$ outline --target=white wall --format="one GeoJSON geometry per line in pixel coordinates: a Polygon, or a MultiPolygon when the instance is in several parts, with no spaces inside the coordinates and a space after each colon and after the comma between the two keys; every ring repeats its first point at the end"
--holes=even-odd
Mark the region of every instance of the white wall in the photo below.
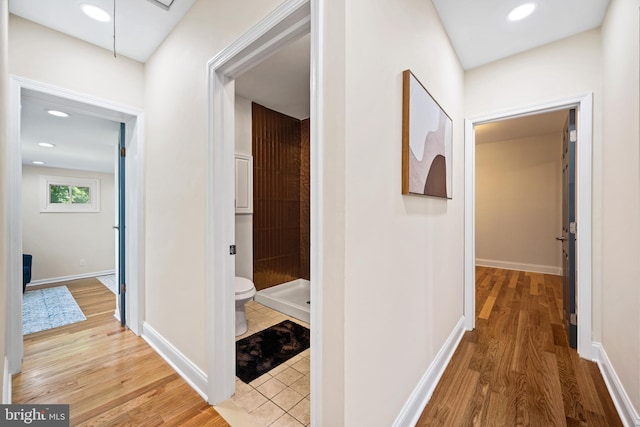
{"type": "Polygon", "coordinates": [[[562,232],[562,134],[552,134],[517,139],[482,143],[476,140],[476,260],[479,265],[499,266],[505,263],[507,268],[558,274],[562,271],[562,246],[555,238],[562,232]]]}
{"type": "MultiPolygon", "coordinates": [[[[529,106],[592,92],[594,100],[593,123],[593,147],[592,182],[593,188],[592,231],[593,253],[592,277],[593,301],[600,301],[602,297],[602,267],[599,261],[602,257],[602,193],[602,163],[603,159],[602,118],[602,63],[600,29],[586,32],[492,63],[465,72],[465,117],[470,118],[518,108],[524,108],[529,106]]],[[[599,305],[594,304],[593,311],[592,332],[594,341],[601,341],[601,311],[599,305]]]]}
{"type": "Polygon", "coordinates": [[[601,100],[603,116],[602,186],[603,190],[602,232],[602,296],[598,306],[602,311],[602,343],[636,411],[640,412],[640,310],[640,293],[638,283],[640,275],[640,222],[640,158],[639,143],[640,138],[639,119],[640,115],[639,58],[639,3],[635,0],[612,0],[602,29],[603,95],[601,100]]]}
{"type": "Polygon", "coordinates": [[[206,239],[207,139],[207,82],[205,73],[207,61],[252,27],[279,4],[280,0],[254,1],[198,0],[145,65],[146,187],[146,277],[145,302],[146,322],[188,359],[206,373],[207,369],[206,302],[206,265],[210,260],[205,259],[206,239]]]}
{"type": "MultiPolygon", "coordinates": [[[[327,167],[344,167],[344,172],[335,174],[338,179],[344,177],[343,224],[325,223],[325,234],[344,235],[344,262],[344,284],[324,281],[322,287],[344,286],[344,343],[336,343],[341,337],[326,340],[325,345],[344,346],[344,426],[389,426],[394,422],[410,395],[463,315],[463,218],[464,210],[463,71],[431,2],[420,0],[354,0],[347,3],[345,13],[345,116],[343,141],[323,140],[330,145],[344,143],[344,161],[326,155],[323,159],[327,167]],[[453,120],[453,199],[401,195],[402,70],[409,68],[453,120]]],[[[335,257],[324,258],[325,269],[331,268],[335,257]]],[[[326,108],[341,108],[332,99],[326,108]]],[[[334,301],[324,300],[328,312],[334,301]]]]}
{"type": "MultiPolygon", "coordinates": [[[[0,273],[0,313],[6,313],[7,276],[8,272],[7,265],[8,231],[7,212],[9,189],[8,184],[9,178],[7,159],[9,154],[8,145],[8,113],[9,109],[8,90],[8,0],[0,0],[0,273]]],[[[0,382],[2,389],[0,397],[3,404],[11,401],[10,391],[5,389],[5,381],[9,384],[11,378],[5,378],[5,372],[4,368],[6,351],[6,315],[0,315],[0,353],[2,368],[0,372],[0,382]]]]}
{"type": "Polygon", "coordinates": [[[9,26],[9,70],[12,74],[117,102],[133,107],[141,107],[143,103],[144,82],[143,64],[123,56],[113,57],[112,52],[58,32],[14,15],[10,15],[9,26]]]}
{"type": "Polygon", "coordinates": [[[33,255],[32,282],[78,275],[85,275],[115,270],[115,231],[111,228],[115,223],[116,214],[115,205],[114,175],[99,173],[23,165],[22,184],[23,252],[33,255]],[[40,179],[41,175],[50,176],[72,177],[96,179],[100,180],[100,212],[90,213],[48,212],[44,213],[40,212],[40,179]],[[81,258],[85,261],[85,266],[80,265],[81,258]]]}
{"type": "MultiPolygon", "coordinates": [[[[235,257],[236,276],[249,278],[253,281],[253,214],[236,214],[236,227],[235,232],[237,253],[235,257]]],[[[235,152],[241,154],[252,155],[252,118],[251,101],[239,96],[235,96],[235,152]]]]}
{"type": "MultiPolygon", "coordinates": [[[[346,16],[347,8],[343,0],[327,0],[316,3],[319,16],[319,53],[322,59],[318,76],[322,82],[317,91],[321,101],[317,117],[312,117],[313,125],[318,127],[317,134],[321,135],[318,152],[314,152],[314,145],[312,140],[311,157],[321,158],[315,163],[322,166],[320,171],[311,171],[312,181],[311,203],[321,200],[319,219],[311,215],[312,234],[316,224],[321,224],[321,238],[320,255],[311,254],[311,279],[314,285],[322,287],[321,317],[322,321],[319,332],[322,343],[320,351],[315,350],[322,358],[322,372],[312,371],[312,390],[321,390],[322,414],[312,414],[312,418],[320,419],[322,425],[339,427],[345,425],[346,401],[346,320],[346,244],[345,229],[346,211],[345,207],[346,197],[346,110],[346,16]],[[314,183],[322,195],[313,194],[314,183]],[[316,388],[315,380],[321,381],[322,388],[316,388]],[[320,182],[313,181],[319,176],[320,182]]],[[[315,132],[311,128],[311,139],[315,132]]],[[[312,320],[316,314],[311,312],[312,320]]],[[[312,99],[312,116],[314,103],[312,99]]]]}

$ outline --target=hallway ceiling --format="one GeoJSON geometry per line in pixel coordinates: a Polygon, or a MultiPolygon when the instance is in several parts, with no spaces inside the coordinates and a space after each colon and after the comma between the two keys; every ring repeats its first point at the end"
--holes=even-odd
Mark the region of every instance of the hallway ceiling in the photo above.
{"type": "MultiPolygon", "coordinates": [[[[598,27],[601,23],[610,0],[432,0],[464,68],[468,69],[598,27]],[[509,22],[505,17],[514,6],[530,1],[536,3],[538,7],[529,18],[516,22],[509,22]]],[[[175,0],[168,11],[155,5],[154,0],[9,0],[10,12],[27,19],[109,50],[113,50],[113,22],[102,23],[88,18],[80,9],[81,4],[93,4],[111,12],[116,1],[116,51],[144,63],[153,53],[193,4],[196,0],[175,0]]]]}
{"type": "MultiPolygon", "coordinates": [[[[463,67],[469,69],[597,27],[601,24],[610,0],[437,0],[432,0],[463,67]],[[518,22],[509,22],[504,18],[514,6],[528,1],[534,1],[538,7],[529,18],[518,22]]],[[[298,118],[309,117],[309,37],[304,37],[237,79],[236,88],[238,94],[270,108],[298,118]]],[[[153,53],[196,0],[174,0],[169,12],[155,5],[152,0],[116,0],[116,51],[144,63],[153,53]]],[[[113,50],[113,22],[101,23],[85,16],[79,6],[85,3],[97,5],[108,11],[113,10],[113,0],[9,0],[9,12],[109,50],[113,50]]],[[[35,113],[25,119],[24,136],[30,135],[29,127],[44,128],[50,120],[47,116],[40,121],[35,113]]],[[[77,153],[101,146],[101,142],[74,149],[77,153]]],[[[553,121],[543,121],[551,127],[542,133],[558,132],[553,121]]],[[[103,151],[103,169],[114,160],[103,151]]],[[[75,142],[95,140],[94,136],[79,136],[75,142]]],[[[99,154],[86,151],[87,158],[97,158],[99,154]]],[[[25,146],[25,162],[32,157],[25,146]]],[[[82,114],[75,114],[73,120],[80,120],[82,114]]],[[[80,169],[87,166],[85,162],[77,165],[80,169]]],[[[500,127],[496,124],[493,131],[498,132],[500,127]]],[[[61,132],[51,131],[52,135],[61,132]]]]}
{"type": "MultiPolygon", "coordinates": [[[[10,13],[109,50],[113,50],[113,20],[109,22],[100,22],[87,17],[80,8],[82,4],[96,5],[111,14],[115,3],[116,9],[116,50],[118,54],[134,59],[140,62],[146,62],[193,4],[196,0],[174,0],[168,11],[158,6],[151,0],[9,0],[10,13]]],[[[170,4],[170,1],[162,0],[162,4],[170,4]]]]}
{"type": "Polygon", "coordinates": [[[464,69],[466,70],[568,37],[600,26],[610,0],[432,0],[453,46],[464,69]],[[506,17],[515,6],[530,2],[538,5],[530,17],[514,22],[508,21],[506,17]]]}

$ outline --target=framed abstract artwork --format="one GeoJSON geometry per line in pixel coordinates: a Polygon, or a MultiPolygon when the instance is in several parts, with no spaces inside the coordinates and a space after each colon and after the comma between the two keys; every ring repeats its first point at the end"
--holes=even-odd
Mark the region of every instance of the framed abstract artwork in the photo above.
{"type": "Polygon", "coordinates": [[[452,199],[452,120],[445,112],[410,70],[404,70],[403,75],[403,110],[402,133],[402,194],[415,194],[452,199]]]}

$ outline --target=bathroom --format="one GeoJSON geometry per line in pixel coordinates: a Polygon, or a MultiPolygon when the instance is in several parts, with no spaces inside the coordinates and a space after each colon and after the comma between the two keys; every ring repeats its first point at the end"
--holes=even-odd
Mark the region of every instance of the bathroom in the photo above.
{"type": "Polygon", "coordinates": [[[310,129],[309,110],[309,37],[305,36],[289,45],[273,57],[236,79],[235,120],[236,181],[236,275],[253,281],[256,291],[255,299],[262,304],[310,324],[310,154],[309,133],[310,129]],[[269,84],[257,84],[266,80],[269,84]]]}
{"type": "Polygon", "coordinates": [[[309,215],[310,201],[309,182],[310,166],[309,133],[310,119],[300,120],[275,111],[236,95],[236,276],[252,280],[255,287],[255,298],[259,303],[310,324],[310,275],[309,215]]]}
{"type": "MultiPolygon", "coordinates": [[[[261,425],[269,425],[276,421],[290,425],[310,425],[310,409],[310,204],[309,35],[291,43],[273,56],[235,80],[235,186],[236,364],[236,392],[232,401],[261,425]],[[274,358],[254,349],[258,342],[269,342],[274,338],[253,338],[286,323],[289,330],[285,332],[287,346],[268,346],[282,349],[297,347],[300,351],[278,365],[270,362],[274,358]],[[254,365],[261,366],[258,373],[248,368],[254,365]]],[[[283,342],[282,334],[274,342],[283,342]]]]}

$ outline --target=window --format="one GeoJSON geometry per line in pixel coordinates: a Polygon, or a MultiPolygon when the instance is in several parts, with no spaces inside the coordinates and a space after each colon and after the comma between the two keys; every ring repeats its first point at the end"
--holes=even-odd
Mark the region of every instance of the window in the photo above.
{"type": "Polygon", "coordinates": [[[100,212],[100,181],[97,179],[47,176],[40,176],[40,183],[41,192],[40,196],[41,212],[100,212]]]}

